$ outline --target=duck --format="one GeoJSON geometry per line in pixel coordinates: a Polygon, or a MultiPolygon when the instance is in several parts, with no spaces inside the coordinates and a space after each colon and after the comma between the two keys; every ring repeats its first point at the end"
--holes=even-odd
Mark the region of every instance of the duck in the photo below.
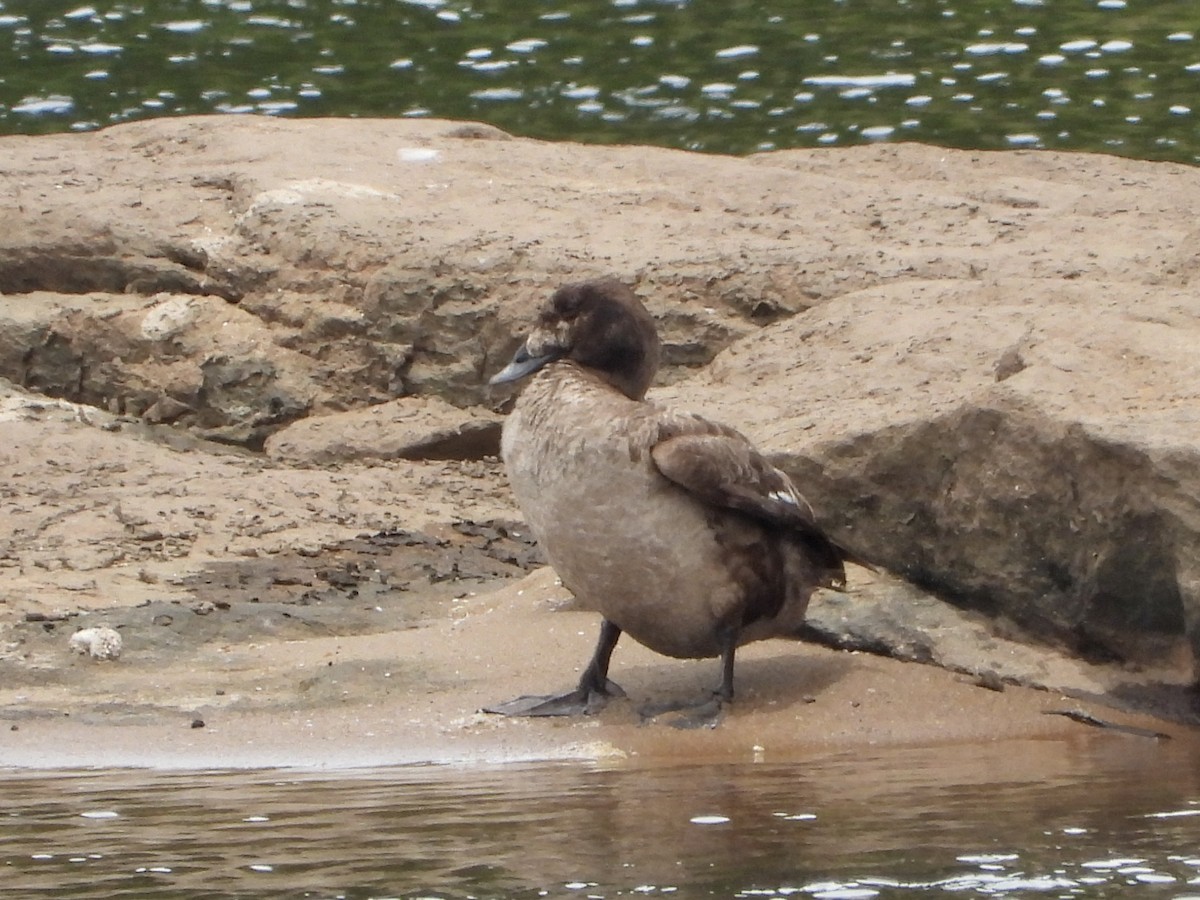
{"type": "Polygon", "coordinates": [[[789,478],[736,429],[692,413],[674,411],[645,399],[661,359],[661,345],[653,317],[627,284],[611,277],[561,285],[547,300],[509,363],[489,380],[493,386],[526,380],[502,428],[501,456],[508,481],[530,529],[554,570],[582,608],[600,613],[600,633],[593,653],[574,690],[558,695],[528,695],[484,709],[502,715],[557,716],[595,713],[624,692],[607,675],[619,638],[624,634],[660,655],[683,659],[721,659],[718,688],[696,706],[715,703],[718,710],[733,702],[736,649],[750,642],[800,633],[811,595],[819,588],[845,589],[847,561],[861,561],[819,527],[813,510],[789,478]]]}

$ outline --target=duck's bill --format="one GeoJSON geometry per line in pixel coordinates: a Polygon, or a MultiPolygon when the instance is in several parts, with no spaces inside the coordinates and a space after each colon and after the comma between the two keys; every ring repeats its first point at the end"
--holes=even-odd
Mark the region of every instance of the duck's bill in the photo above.
{"type": "Polygon", "coordinates": [[[527,351],[526,346],[522,345],[517,351],[508,365],[489,380],[489,384],[494,385],[516,381],[531,374],[558,357],[561,353],[555,352],[537,356],[530,355],[527,351]]]}

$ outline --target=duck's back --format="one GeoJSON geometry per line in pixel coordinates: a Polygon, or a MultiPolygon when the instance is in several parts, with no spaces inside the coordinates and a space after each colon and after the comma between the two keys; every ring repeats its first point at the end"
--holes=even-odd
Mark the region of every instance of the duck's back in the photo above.
{"type": "Polygon", "coordinates": [[[743,515],[704,504],[660,473],[650,455],[668,414],[652,404],[628,399],[588,372],[568,362],[550,366],[529,382],[504,426],[502,452],[515,495],[551,564],[582,604],[601,613],[635,639],[658,652],[677,657],[706,657],[720,654],[723,628],[734,627],[742,634],[742,642],[792,631],[800,625],[812,584],[789,541],[743,515]]]}

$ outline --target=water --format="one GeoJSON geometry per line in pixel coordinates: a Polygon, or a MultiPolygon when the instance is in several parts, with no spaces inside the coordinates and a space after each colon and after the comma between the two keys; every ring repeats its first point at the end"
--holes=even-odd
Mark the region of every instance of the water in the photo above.
{"type": "Polygon", "coordinates": [[[0,0],[0,132],[25,133],[91,129],[131,119],[190,113],[251,113],[300,116],[437,116],[485,120],[518,134],[599,142],[636,142],[721,152],[910,140],[973,148],[1040,147],[1111,152],[1147,159],[1200,160],[1200,49],[1195,0],[994,0],[612,0],[606,3],[557,0],[149,0],[139,3],[0,0]]]}
{"type": "Polygon", "coordinates": [[[1038,742],[930,749],[858,750],[817,755],[798,763],[666,766],[553,764],[457,768],[440,766],[336,773],[122,771],[0,774],[4,803],[0,841],[0,882],[13,897],[444,897],[793,896],[819,898],[990,897],[1200,897],[1200,760],[1193,747],[1108,735],[1071,742],[1038,742]]]}
{"type": "MultiPolygon", "coordinates": [[[[818,754],[800,764],[432,767],[349,773],[217,772],[0,773],[0,885],[13,897],[445,897],[788,896],[840,898],[935,896],[1200,898],[1200,756],[1190,747],[1110,735],[1078,742],[818,754]]],[[[192,113],[296,115],[429,115],[481,119],[529,136],[647,143],[723,152],[908,139],[979,148],[1038,147],[1112,151],[1149,159],[1200,160],[1200,46],[1194,37],[1195,0],[1128,1],[816,0],[784,2],[455,2],[451,0],[183,0],[134,4],[0,0],[0,132],[27,133],[89,129],[132,119],[192,113]]]]}

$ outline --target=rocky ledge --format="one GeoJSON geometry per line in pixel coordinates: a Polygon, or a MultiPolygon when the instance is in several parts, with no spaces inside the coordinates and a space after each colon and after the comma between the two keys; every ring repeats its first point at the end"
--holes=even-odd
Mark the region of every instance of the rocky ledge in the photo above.
{"type": "Polygon", "coordinates": [[[739,159],[636,147],[593,147],[515,139],[490,127],[441,121],[289,120],[230,117],[157,120],[82,135],[1,138],[0,373],[4,380],[0,559],[6,667],[49,665],[27,630],[82,611],[196,600],[197,573],[249,560],[312,559],[361,535],[516,520],[494,457],[505,394],[484,387],[538,301],[558,283],[603,274],[630,282],[655,314],[666,342],[666,365],[654,396],[739,426],[790,471],[831,529],[896,578],[868,579],[851,597],[814,604],[813,631],[822,639],[999,678],[1086,693],[1188,719],[1200,641],[1200,307],[1195,291],[1200,171],[1182,166],[1043,152],[974,153],[911,145],[771,153],[739,159]]]}

